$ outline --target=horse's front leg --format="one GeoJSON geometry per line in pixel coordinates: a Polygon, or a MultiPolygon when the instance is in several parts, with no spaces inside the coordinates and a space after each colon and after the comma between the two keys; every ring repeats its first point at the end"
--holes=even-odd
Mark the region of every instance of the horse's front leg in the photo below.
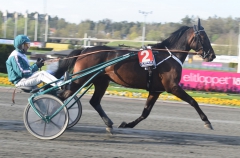
{"type": "Polygon", "coordinates": [[[174,86],[171,90],[171,93],[184,101],[185,101],[195,108],[195,109],[199,115],[203,122],[204,121],[205,123],[205,127],[209,129],[213,129],[213,128],[210,122],[207,117],[200,108],[197,102],[190,96],[178,85],[174,86]]]}
{"type": "Polygon", "coordinates": [[[134,121],[130,122],[131,123],[122,122],[119,127],[120,128],[131,128],[135,127],[138,123],[147,118],[150,113],[152,108],[154,105],[160,94],[160,92],[149,92],[149,96],[148,97],[144,108],[142,113],[140,117],[134,121]]]}
{"type": "Polygon", "coordinates": [[[102,108],[101,104],[100,103],[103,96],[109,84],[109,80],[103,77],[104,78],[100,78],[96,79],[99,81],[93,83],[95,87],[94,93],[90,101],[90,103],[92,106],[98,113],[104,122],[107,126],[106,130],[108,130],[106,131],[112,133],[112,128],[113,122],[111,120],[106,114],[102,108]]]}

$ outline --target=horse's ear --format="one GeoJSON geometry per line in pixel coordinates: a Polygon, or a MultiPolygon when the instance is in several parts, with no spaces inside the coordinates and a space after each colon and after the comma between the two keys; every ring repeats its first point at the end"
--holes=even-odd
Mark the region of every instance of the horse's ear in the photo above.
{"type": "Polygon", "coordinates": [[[197,30],[197,26],[195,24],[193,27],[194,32],[195,32],[199,31],[197,30]]]}
{"type": "Polygon", "coordinates": [[[201,30],[201,25],[200,18],[198,18],[198,30],[201,30]]]}

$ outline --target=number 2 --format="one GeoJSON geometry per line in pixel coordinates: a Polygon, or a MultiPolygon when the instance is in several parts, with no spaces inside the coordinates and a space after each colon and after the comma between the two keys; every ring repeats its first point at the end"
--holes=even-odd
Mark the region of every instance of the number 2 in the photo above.
{"type": "Polygon", "coordinates": [[[145,55],[144,56],[142,60],[142,62],[147,62],[151,60],[147,57],[149,57],[149,52],[146,50],[145,50],[141,52],[141,56],[145,55]]]}

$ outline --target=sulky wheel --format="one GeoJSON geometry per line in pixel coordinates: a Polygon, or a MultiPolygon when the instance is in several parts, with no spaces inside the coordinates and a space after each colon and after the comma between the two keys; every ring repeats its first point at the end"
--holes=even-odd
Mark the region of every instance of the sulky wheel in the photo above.
{"type": "MultiPolygon", "coordinates": [[[[51,119],[48,122],[40,118],[35,112],[31,106],[29,102],[24,111],[23,117],[25,126],[29,132],[30,133],[34,136],[40,139],[54,139],[58,137],[64,132],[67,127],[69,118],[67,108],[65,107],[51,119]]],[[[33,103],[41,115],[46,116],[51,116],[57,109],[63,105],[63,102],[55,96],[47,94],[46,94],[35,97],[33,100],[33,103]]]]}
{"type": "MultiPolygon", "coordinates": [[[[67,127],[68,129],[72,127],[80,120],[82,113],[82,106],[80,100],[78,100],[70,109],[70,107],[74,101],[78,99],[78,98],[76,95],[66,106],[68,110],[69,116],[69,122],[67,127]]],[[[63,101],[65,102],[68,100],[63,101]]]]}

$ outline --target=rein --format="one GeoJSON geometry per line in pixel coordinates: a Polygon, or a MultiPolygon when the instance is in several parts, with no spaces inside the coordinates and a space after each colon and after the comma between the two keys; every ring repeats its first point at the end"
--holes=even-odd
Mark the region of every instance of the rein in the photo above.
{"type": "Polygon", "coordinates": [[[96,51],[87,53],[85,54],[81,54],[76,56],[61,58],[53,59],[45,60],[44,63],[48,64],[48,63],[60,61],[58,60],[65,60],[78,57],[83,56],[94,54],[101,52],[109,51],[113,51],[113,52],[116,50],[99,50],[101,51],[96,51]]]}
{"type": "Polygon", "coordinates": [[[199,52],[191,52],[187,51],[175,50],[161,49],[152,49],[154,52],[154,50],[157,51],[165,51],[169,52],[167,51],[175,52],[184,53],[196,55],[199,55],[199,52]]]}
{"type": "MultiPolygon", "coordinates": [[[[45,60],[44,62],[45,64],[49,64],[53,62],[56,62],[60,60],[65,60],[78,57],[90,55],[95,54],[101,52],[107,52],[105,51],[112,52],[116,52],[119,50],[98,50],[100,51],[95,51],[84,54],[76,55],[76,56],[61,58],[53,59],[45,60]]],[[[154,51],[169,51],[173,52],[186,53],[195,55],[199,55],[199,52],[191,52],[187,51],[175,50],[159,49],[151,49],[154,51]]],[[[127,49],[118,49],[120,50],[133,51],[133,50],[127,49]]],[[[138,50],[134,50],[135,51],[140,51],[138,50]]]]}

